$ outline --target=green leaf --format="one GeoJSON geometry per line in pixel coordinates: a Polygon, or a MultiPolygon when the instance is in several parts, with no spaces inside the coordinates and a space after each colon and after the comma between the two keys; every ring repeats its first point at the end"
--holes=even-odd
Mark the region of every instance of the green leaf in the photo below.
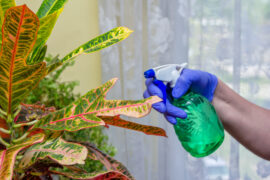
{"type": "Polygon", "coordinates": [[[142,132],[148,135],[152,135],[161,136],[167,137],[165,130],[164,130],[161,128],[152,126],[144,125],[128,121],[127,121],[123,119],[119,117],[121,116],[113,116],[115,117],[109,116],[101,116],[98,118],[100,118],[108,125],[116,126],[119,127],[128,129],[137,131],[142,132]]]}
{"type": "Polygon", "coordinates": [[[50,173],[62,175],[72,179],[87,180],[91,180],[89,179],[95,180],[93,179],[108,180],[112,179],[119,180],[132,180],[123,174],[119,172],[115,171],[105,171],[89,173],[80,173],[66,172],[59,168],[56,168],[49,171],[52,172],[50,173]]]}
{"type": "MultiPolygon", "coordinates": [[[[44,53],[43,59],[39,58],[37,58],[37,56],[41,56],[40,53],[45,51],[42,51],[52,31],[57,20],[63,9],[64,8],[60,9],[51,14],[40,19],[40,26],[38,32],[37,39],[31,55],[30,58],[28,58],[27,64],[34,64],[44,59],[45,54],[44,53]]],[[[46,51],[45,52],[46,54],[46,51]]]]}
{"type": "Polygon", "coordinates": [[[63,9],[64,8],[61,8],[53,13],[40,19],[40,26],[38,31],[37,40],[35,46],[36,47],[42,44],[44,45],[48,39],[52,31],[59,16],[62,13],[63,9]]]}
{"type": "Polygon", "coordinates": [[[60,62],[62,61],[54,61],[54,63],[50,64],[52,65],[47,66],[46,71],[46,75],[49,74],[55,70],[63,64],[63,63],[60,62]]]}
{"type": "Polygon", "coordinates": [[[40,159],[44,159],[48,157],[53,160],[62,165],[66,165],[83,164],[85,159],[86,159],[88,151],[85,147],[79,144],[75,143],[67,142],[60,137],[56,138],[53,136],[47,140],[42,143],[37,144],[28,148],[28,149],[24,155],[19,165],[19,169],[24,169],[33,165],[36,161],[40,159]]]}
{"type": "Polygon", "coordinates": [[[39,21],[36,15],[25,5],[10,8],[6,13],[5,20],[2,30],[3,32],[3,41],[2,50],[0,54],[0,105],[3,110],[9,114],[13,113],[16,109],[20,103],[37,84],[44,75],[46,63],[40,63],[30,66],[26,65],[26,60],[29,53],[34,45],[39,25],[39,21]]]}
{"type": "Polygon", "coordinates": [[[125,27],[117,27],[95,38],[80,46],[65,56],[65,57],[51,65],[47,67],[47,74],[52,71],[58,67],[63,63],[72,59],[81,54],[86,54],[98,51],[112,45],[121,41],[127,38],[133,31],[125,27]]]}
{"type": "Polygon", "coordinates": [[[34,144],[42,142],[44,138],[44,135],[42,134],[37,134],[30,137],[24,142],[20,144],[17,144],[8,148],[9,149],[1,150],[0,153],[0,173],[1,179],[10,180],[12,179],[13,171],[13,169],[18,152],[25,148],[34,144]]]}
{"type": "Polygon", "coordinates": [[[134,178],[130,173],[126,167],[121,163],[108,155],[97,148],[93,145],[89,143],[82,143],[88,150],[88,158],[99,161],[105,166],[107,171],[109,171],[120,172],[120,173],[125,175],[126,176],[130,179],[134,179],[134,178]]]}
{"type": "Polygon", "coordinates": [[[53,12],[60,10],[58,9],[62,9],[67,1],[68,0],[44,0],[39,9],[37,13],[37,15],[40,19],[41,18],[50,14],[55,13],[53,12]]]}
{"type": "Polygon", "coordinates": [[[35,65],[33,64],[39,63],[43,61],[46,55],[47,49],[47,45],[45,45],[41,44],[40,46],[36,48],[37,49],[33,51],[31,55],[29,55],[26,62],[27,62],[27,65],[35,65]]]}
{"type": "Polygon", "coordinates": [[[106,95],[118,79],[115,78],[107,82],[100,87],[92,90],[70,105],[63,109],[59,110],[44,117],[35,124],[35,128],[47,129],[57,131],[61,130],[72,131],[76,131],[85,128],[93,127],[102,125],[106,125],[98,116],[109,116],[124,115],[137,118],[142,117],[148,114],[151,110],[151,105],[162,100],[156,96],[155,96],[146,99],[134,101],[128,100],[105,100],[106,95]]]}
{"type": "MultiPolygon", "coordinates": [[[[10,7],[14,7],[16,5],[15,0],[0,0],[0,30],[2,29],[2,23],[3,25],[6,10],[10,8],[10,7]]],[[[2,31],[0,31],[0,46],[2,45],[2,31]]]]}

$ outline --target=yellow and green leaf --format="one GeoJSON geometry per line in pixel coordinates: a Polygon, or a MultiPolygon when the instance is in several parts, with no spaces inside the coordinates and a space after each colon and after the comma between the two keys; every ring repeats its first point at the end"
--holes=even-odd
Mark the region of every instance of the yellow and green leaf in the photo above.
{"type": "Polygon", "coordinates": [[[46,16],[40,19],[40,24],[37,36],[37,39],[31,55],[30,58],[28,58],[27,64],[34,64],[44,59],[39,58],[34,58],[40,54],[40,52],[45,45],[49,37],[50,36],[56,22],[63,9],[64,8],[61,8],[53,13],[46,16]]]}
{"type": "Polygon", "coordinates": [[[123,174],[119,172],[115,171],[104,171],[89,173],[81,173],[67,172],[59,168],[56,168],[49,171],[52,172],[50,173],[62,175],[72,179],[85,180],[95,180],[93,179],[100,180],[113,180],[111,179],[120,180],[132,180],[123,174]]]}
{"type": "Polygon", "coordinates": [[[0,173],[1,179],[10,180],[12,179],[14,165],[18,152],[25,148],[26,148],[34,144],[42,142],[44,138],[44,135],[42,134],[37,134],[35,135],[30,137],[26,140],[20,144],[17,144],[8,148],[9,149],[1,150],[0,153],[0,173]]]}
{"type": "MultiPolygon", "coordinates": [[[[15,0],[0,0],[0,29],[2,29],[2,25],[4,21],[5,13],[8,9],[15,6],[16,5],[15,0]]],[[[0,31],[0,47],[2,43],[2,31],[0,31]]]]}
{"type": "Polygon", "coordinates": [[[161,128],[147,125],[140,124],[133,122],[128,121],[121,118],[119,117],[121,116],[98,116],[107,124],[105,125],[110,125],[114,126],[128,129],[137,131],[142,132],[148,135],[152,135],[161,136],[167,137],[166,132],[166,131],[161,128]]]}
{"type": "Polygon", "coordinates": [[[45,43],[48,39],[54,27],[57,20],[63,9],[64,8],[61,8],[53,13],[40,19],[40,26],[38,31],[37,40],[35,46],[36,47],[40,45],[41,44],[45,44],[45,43]]]}
{"type": "Polygon", "coordinates": [[[156,96],[141,100],[106,100],[106,95],[113,86],[117,80],[116,78],[107,82],[98,88],[90,91],[79,99],[70,105],[65,108],[52,113],[44,117],[35,124],[34,128],[38,128],[57,131],[64,131],[62,130],[71,131],[76,131],[84,128],[88,128],[103,125],[105,125],[104,121],[97,116],[111,116],[124,115],[137,118],[142,117],[148,114],[151,110],[151,105],[162,100],[156,96]]]}
{"type": "MultiPolygon", "coordinates": [[[[4,19],[5,14],[6,10],[7,10],[12,7],[16,6],[15,0],[0,0],[0,6],[1,12],[0,10],[1,14],[0,15],[1,19],[4,19]]],[[[3,21],[2,22],[3,24],[3,21]]]]}
{"type": "Polygon", "coordinates": [[[80,46],[65,56],[61,61],[64,62],[68,60],[72,59],[79,55],[83,53],[87,54],[90,53],[103,49],[112,45],[118,42],[127,38],[133,31],[125,27],[117,27],[104,34],[101,35],[95,38],[80,46]]]}
{"type": "Polygon", "coordinates": [[[73,59],[77,56],[81,54],[87,54],[98,51],[112,45],[121,41],[127,38],[133,31],[125,27],[117,27],[95,38],[80,46],[68,54],[63,58],[62,59],[47,67],[47,73],[51,72],[52,71],[58,67],[63,63],[69,60],[73,59]]]}
{"type": "Polygon", "coordinates": [[[0,53],[0,105],[4,111],[10,114],[14,112],[20,103],[37,84],[43,76],[45,71],[46,63],[40,63],[33,65],[27,65],[26,60],[30,52],[34,45],[36,38],[39,25],[39,21],[36,15],[25,5],[10,8],[6,13],[4,23],[2,29],[3,34],[3,38],[2,49],[0,53]]]}
{"type": "Polygon", "coordinates": [[[67,1],[68,0],[43,0],[43,2],[38,10],[37,15],[40,18],[44,17],[50,14],[52,14],[60,9],[62,9],[67,1]]]}
{"type": "Polygon", "coordinates": [[[86,159],[88,151],[85,147],[79,144],[75,143],[67,142],[60,137],[56,138],[52,137],[42,143],[36,144],[32,146],[27,150],[22,159],[19,165],[19,169],[24,169],[34,164],[37,160],[42,159],[48,157],[53,160],[62,165],[66,165],[83,164],[85,159],[86,159]]]}

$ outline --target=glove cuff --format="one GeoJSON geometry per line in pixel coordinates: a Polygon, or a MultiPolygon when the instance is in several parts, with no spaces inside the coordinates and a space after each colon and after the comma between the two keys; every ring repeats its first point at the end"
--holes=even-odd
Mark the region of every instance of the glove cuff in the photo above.
{"type": "Polygon", "coordinates": [[[215,75],[208,73],[209,75],[209,94],[207,98],[210,102],[212,102],[216,88],[218,84],[218,79],[215,75]]]}

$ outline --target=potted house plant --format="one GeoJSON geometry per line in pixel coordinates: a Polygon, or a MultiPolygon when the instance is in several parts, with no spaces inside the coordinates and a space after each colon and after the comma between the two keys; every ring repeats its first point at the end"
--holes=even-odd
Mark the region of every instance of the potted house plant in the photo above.
{"type": "Polygon", "coordinates": [[[127,179],[134,179],[123,165],[98,149],[90,143],[70,142],[66,141],[62,137],[65,131],[72,132],[87,128],[93,128],[99,126],[107,126],[111,125],[139,131],[152,135],[166,136],[165,131],[157,127],[147,126],[124,120],[120,115],[128,116],[138,118],[146,115],[150,112],[152,104],[161,101],[158,97],[154,96],[146,99],[134,101],[126,100],[107,100],[106,95],[116,82],[116,77],[101,86],[90,91],[69,105],[61,109],[57,109],[53,107],[47,107],[37,104],[22,104],[24,100],[43,78],[54,71],[65,63],[70,61],[79,55],[97,51],[114,44],[128,37],[132,31],[124,27],[118,27],[87,42],[74,50],[62,58],[56,58],[48,63],[44,61],[47,47],[46,42],[49,37],[59,15],[60,15],[67,0],[44,0],[36,14],[29,9],[26,5],[16,6],[14,0],[0,0],[0,25],[2,29],[1,33],[0,74],[0,142],[1,146],[0,155],[0,173],[2,179],[50,179],[52,174],[58,174],[75,179],[110,179],[114,178],[127,179]],[[94,172],[87,172],[84,166],[85,162],[88,158],[99,161],[105,166],[104,171],[94,172]]]}

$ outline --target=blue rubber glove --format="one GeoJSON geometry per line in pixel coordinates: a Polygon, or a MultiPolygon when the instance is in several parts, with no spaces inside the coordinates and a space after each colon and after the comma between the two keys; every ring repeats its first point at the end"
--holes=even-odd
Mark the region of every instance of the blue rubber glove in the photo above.
{"type": "MultiPolygon", "coordinates": [[[[200,94],[206,98],[211,102],[213,98],[216,87],[218,83],[218,80],[216,76],[211,74],[210,73],[198,70],[184,69],[181,74],[177,81],[175,86],[172,91],[172,96],[175,98],[179,98],[185,94],[189,89],[194,92],[200,94]]],[[[176,117],[184,119],[188,116],[187,115],[185,111],[173,105],[167,100],[165,105],[164,102],[155,103],[152,107],[159,112],[164,114],[165,117],[170,123],[175,124],[177,123],[176,117]]],[[[161,90],[153,83],[153,79],[147,79],[145,83],[147,88],[143,95],[145,99],[146,98],[150,97],[148,96],[153,96],[155,95],[161,97],[159,98],[163,98],[163,95],[161,90]]]]}

